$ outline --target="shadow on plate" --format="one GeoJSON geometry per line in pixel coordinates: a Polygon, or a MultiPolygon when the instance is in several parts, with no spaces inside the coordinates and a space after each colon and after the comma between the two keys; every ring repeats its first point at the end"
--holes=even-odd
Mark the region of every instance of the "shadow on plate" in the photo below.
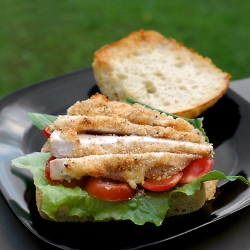
{"type": "Polygon", "coordinates": [[[240,116],[239,107],[237,103],[226,95],[224,95],[215,105],[203,113],[201,117],[204,117],[203,126],[205,130],[210,142],[213,143],[214,148],[215,148],[225,141],[232,137],[237,129],[240,122],[241,114],[240,116]]]}

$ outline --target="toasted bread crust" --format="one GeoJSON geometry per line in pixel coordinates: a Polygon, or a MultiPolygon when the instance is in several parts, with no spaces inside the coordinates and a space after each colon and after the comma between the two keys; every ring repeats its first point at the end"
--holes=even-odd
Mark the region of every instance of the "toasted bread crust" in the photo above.
{"type": "Polygon", "coordinates": [[[193,118],[198,116],[207,109],[215,104],[224,94],[228,88],[231,76],[227,73],[216,67],[209,58],[205,58],[172,38],[168,39],[159,33],[154,31],[147,31],[141,30],[132,33],[119,41],[104,46],[95,52],[94,57],[93,66],[95,78],[101,92],[110,97],[110,100],[117,100],[125,102],[127,96],[129,96],[139,101],[171,113],[186,117],[193,118]]]}

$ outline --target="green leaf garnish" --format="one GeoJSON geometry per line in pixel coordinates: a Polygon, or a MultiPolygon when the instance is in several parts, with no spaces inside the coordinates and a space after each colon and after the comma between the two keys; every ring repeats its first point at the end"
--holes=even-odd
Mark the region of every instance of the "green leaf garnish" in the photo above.
{"type": "Polygon", "coordinates": [[[182,192],[188,195],[192,195],[197,189],[197,188],[199,189],[202,182],[214,180],[226,180],[231,181],[240,180],[246,184],[249,184],[249,181],[245,178],[242,176],[227,176],[223,173],[219,171],[215,170],[213,170],[204,175],[198,179],[190,183],[183,185],[177,185],[175,189],[171,192],[173,193],[178,192],[182,192]]]}
{"type": "Polygon", "coordinates": [[[57,118],[57,116],[45,114],[35,113],[28,113],[29,116],[33,123],[38,129],[42,130],[45,126],[49,125],[54,122],[57,118]]]}

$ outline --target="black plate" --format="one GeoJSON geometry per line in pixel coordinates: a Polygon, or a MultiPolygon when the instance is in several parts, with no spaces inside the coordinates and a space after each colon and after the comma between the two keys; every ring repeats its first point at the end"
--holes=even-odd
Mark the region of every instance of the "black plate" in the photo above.
{"type": "MultiPolygon", "coordinates": [[[[140,248],[171,240],[177,237],[212,223],[247,206],[250,200],[250,189],[240,181],[219,183],[218,196],[214,201],[206,204],[200,211],[187,215],[164,219],[163,225],[159,227],[149,224],[142,226],[137,226],[129,221],[101,223],[55,223],[41,219],[37,212],[35,202],[34,187],[31,173],[26,170],[21,170],[11,166],[11,160],[24,154],[39,151],[45,140],[44,136],[34,127],[28,117],[27,112],[37,112],[57,115],[65,113],[67,108],[79,100],[84,100],[97,91],[92,69],[88,68],[44,81],[20,90],[9,95],[0,100],[0,189],[10,207],[23,224],[34,234],[50,244],[63,249],[81,249],[87,246],[100,247],[107,249],[133,249],[140,248]],[[92,235],[98,235],[98,240],[92,241],[92,235]]],[[[250,169],[248,168],[250,143],[249,139],[250,104],[233,91],[229,89],[224,97],[213,107],[204,114],[204,126],[208,136],[215,147],[215,169],[222,171],[228,175],[235,175],[240,174],[246,177],[250,176],[250,169]]]]}

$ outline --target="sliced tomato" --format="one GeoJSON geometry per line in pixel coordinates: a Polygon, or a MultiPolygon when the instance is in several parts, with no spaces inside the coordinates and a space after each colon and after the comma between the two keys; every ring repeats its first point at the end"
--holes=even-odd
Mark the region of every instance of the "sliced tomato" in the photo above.
{"type": "Polygon", "coordinates": [[[193,161],[182,171],[183,173],[183,175],[179,182],[179,183],[184,184],[190,183],[190,182],[194,181],[202,176],[207,173],[211,171],[214,164],[214,160],[212,158],[208,157],[204,157],[193,161]]]}
{"type": "Polygon", "coordinates": [[[108,179],[100,178],[90,177],[87,182],[85,186],[85,190],[92,196],[99,199],[113,201],[121,201],[128,200],[134,197],[136,190],[132,189],[129,185],[128,183],[125,183],[108,179]]]}
{"type": "Polygon", "coordinates": [[[42,131],[47,138],[50,138],[51,134],[49,130],[48,131],[48,126],[45,126],[42,131]]]}
{"type": "Polygon", "coordinates": [[[145,179],[143,183],[140,185],[144,188],[151,191],[157,192],[161,192],[166,191],[174,187],[179,181],[182,177],[183,173],[182,172],[178,172],[177,174],[170,176],[164,177],[166,178],[161,178],[161,180],[151,179],[145,179]]]}
{"type": "Polygon", "coordinates": [[[53,156],[49,158],[46,164],[45,172],[45,176],[49,182],[56,184],[61,184],[66,187],[73,188],[77,186],[84,187],[86,183],[87,178],[77,179],[72,179],[68,181],[69,180],[55,180],[51,178],[50,173],[50,161],[56,159],[53,156]]]}

